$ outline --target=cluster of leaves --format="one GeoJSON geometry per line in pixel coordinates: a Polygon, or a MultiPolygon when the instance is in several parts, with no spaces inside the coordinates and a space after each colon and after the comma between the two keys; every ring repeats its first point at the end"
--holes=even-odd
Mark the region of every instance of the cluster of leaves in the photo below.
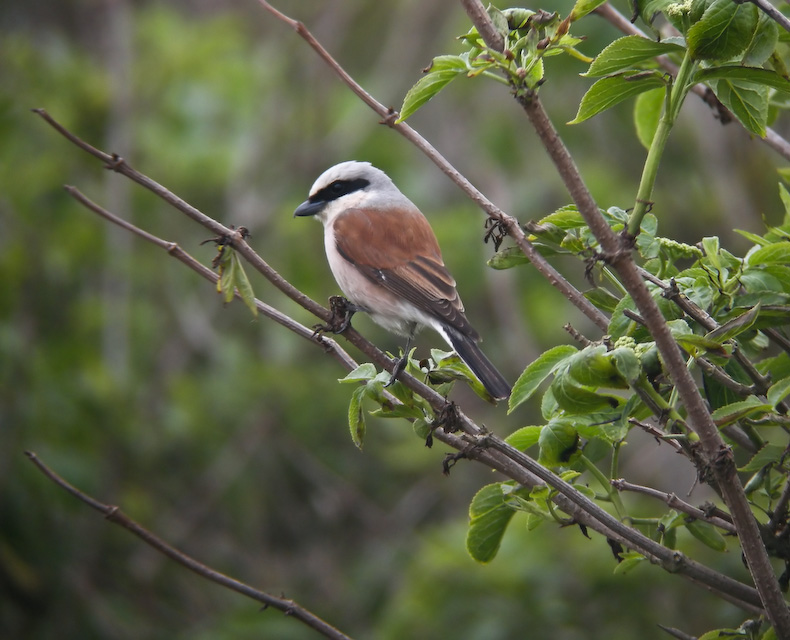
{"type": "MultiPolygon", "coordinates": [[[[773,356],[765,331],[786,324],[790,313],[790,195],[780,187],[787,208],[782,226],[769,228],[763,236],[740,232],[755,243],[742,259],[721,248],[717,237],[706,238],[695,248],[656,235],[657,220],[651,214],[645,217],[637,248],[645,271],[664,285],[650,284],[678,345],[687,353],[689,366],[700,366],[705,396],[713,411],[713,418],[727,436],[727,428],[742,431],[750,441],[749,459],[740,471],[754,474],[749,491],[757,507],[768,513],[788,478],[785,457],[788,441],[783,432],[789,427],[786,399],[790,393],[790,355],[785,351],[773,356]],[[776,381],[765,388],[749,377],[749,364],[733,355],[739,354],[757,362],[755,369],[763,381],[776,381]],[[696,258],[689,267],[677,266],[690,258],[696,258]],[[676,298],[686,301],[685,310],[675,302],[676,298]]],[[[609,335],[601,342],[581,349],[568,345],[554,346],[531,363],[517,381],[510,399],[511,413],[551,381],[541,397],[541,410],[545,424],[522,427],[506,440],[523,451],[537,445],[539,462],[562,472],[571,483],[607,450],[616,451],[633,424],[654,416],[664,425],[665,435],[691,450],[696,437],[686,426],[675,390],[666,377],[652,337],[635,316],[635,305],[605,266],[599,270],[609,282],[598,284],[584,294],[600,309],[610,315],[609,335]]],[[[526,496],[510,483],[497,483],[484,488],[473,503],[468,546],[473,556],[484,563],[494,557],[513,509],[529,512],[529,527],[558,518],[542,488],[526,496]]],[[[533,242],[546,254],[571,253],[587,261],[598,249],[580,214],[568,206],[534,224],[533,242]]],[[[665,544],[673,546],[675,537],[667,533],[682,525],[711,548],[724,550],[724,539],[708,524],[688,519],[672,510],[645,525],[665,544]]],[[[522,263],[511,249],[503,249],[490,262],[497,268],[510,268],[522,263]]],[[[613,208],[605,214],[614,229],[621,232],[626,223],[626,212],[613,208]]],[[[618,474],[615,464],[602,487],[618,474]]],[[[597,497],[612,501],[610,490],[597,497]]],[[[589,493],[587,485],[576,485],[581,492],[589,493]]]]}
{"type": "Polygon", "coordinates": [[[585,75],[598,79],[583,97],[577,114],[572,123],[579,123],[624,100],[640,95],[636,108],[636,119],[640,140],[649,145],[673,83],[682,82],[681,93],[696,84],[703,84],[710,88],[721,106],[720,117],[725,121],[733,116],[751,133],[764,137],[769,123],[786,104],[790,87],[786,65],[783,59],[789,34],[780,35],[776,24],[752,3],[739,4],[726,0],[690,0],[686,2],[656,0],[639,4],[640,15],[647,25],[657,24],[660,14],[680,34],[657,41],[633,35],[615,40],[599,54],[585,75]],[[656,56],[665,56],[680,65],[685,58],[692,68],[688,76],[673,78],[658,66],[656,56]]]}
{"type": "Polygon", "coordinates": [[[569,34],[570,18],[563,19],[555,12],[537,11],[521,8],[507,9],[503,11],[490,7],[489,14],[505,44],[502,52],[488,48],[475,27],[459,38],[469,48],[460,55],[443,55],[435,57],[423,76],[406,95],[401,109],[399,121],[405,120],[456,78],[485,76],[501,82],[509,83],[517,93],[534,90],[543,83],[545,77],[544,58],[565,53],[585,62],[591,61],[575,48],[582,40],[569,34]]]}
{"type": "MultiPolygon", "coordinates": [[[[785,527],[787,510],[777,523],[774,510],[790,471],[785,459],[790,431],[790,346],[777,328],[786,325],[790,312],[790,193],[779,185],[786,212],[781,226],[769,228],[764,235],[739,232],[755,244],[742,258],[723,249],[717,237],[705,237],[694,247],[658,235],[658,218],[648,211],[642,193],[649,197],[663,146],[688,92],[699,83],[710,88],[721,120],[736,118],[748,132],[761,136],[790,92],[790,83],[783,58],[787,38],[755,5],[722,0],[655,1],[640,4],[640,16],[651,29],[660,22],[672,28],[672,36],[657,40],[633,35],[614,40],[591,64],[585,76],[599,78],[585,94],[573,123],[580,123],[629,98],[638,97],[635,112],[638,138],[650,150],[637,201],[643,205],[638,213],[612,207],[602,213],[613,231],[633,237],[645,280],[690,368],[698,368],[702,392],[725,439],[743,453],[741,471],[753,475],[746,489],[757,511],[767,514],[763,526],[785,527]],[[679,66],[672,76],[659,63],[668,60],[679,66]]],[[[543,423],[520,428],[506,440],[521,451],[537,447],[537,459],[587,496],[610,503],[620,518],[628,516],[610,481],[618,476],[619,448],[633,426],[652,418],[659,426],[655,432],[687,455],[704,481],[711,476],[695,454],[697,436],[686,424],[684,412],[650,335],[636,312],[636,305],[607,265],[596,240],[574,206],[565,207],[529,226],[530,240],[546,256],[569,254],[585,260],[591,287],[584,295],[610,318],[607,337],[581,348],[562,344],[546,351],[526,368],[514,386],[508,405],[511,413],[540,391],[543,423]],[[597,493],[579,479],[587,471],[601,487],[597,493]],[[612,461],[607,475],[595,465],[609,453],[612,461]]],[[[574,47],[582,40],[569,35],[570,24],[602,4],[602,0],[580,0],[568,17],[524,9],[488,10],[505,44],[502,52],[489,49],[475,28],[460,38],[469,49],[462,54],[438,56],[405,97],[400,120],[407,118],[457,77],[490,77],[506,83],[517,96],[537,89],[545,79],[544,57],[562,53],[585,59],[574,47]]],[[[516,511],[526,512],[529,530],[546,521],[564,524],[567,519],[554,505],[551,490],[543,487],[530,491],[511,482],[497,482],[482,488],[471,503],[467,547],[473,558],[484,563],[495,558],[506,529],[516,511]]],[[[645,534],[673,549],[681,527],[710,548],[722,552],[728,545],[715,526],[670,509],[638,524],[645,534]]],[[[518,248],[504,248],[491,259],[490,267],[505,269],[529,263],[518,248]]],[[[377,396],[369,388],[382,381],[372,370],[354,397],[377,396]]],[[[624,571],[644,560],[639,554],[622,553],[618,571],[624,571]]],[[[431,418],[423,409],[410,416],[420,424],[430,424],[431,418]]],[[[790,563],[790,551],[774,548],[769,551],[790,563]]],[[[403,396],[404,406],[413,406],[413,401],[403,396]]]]}

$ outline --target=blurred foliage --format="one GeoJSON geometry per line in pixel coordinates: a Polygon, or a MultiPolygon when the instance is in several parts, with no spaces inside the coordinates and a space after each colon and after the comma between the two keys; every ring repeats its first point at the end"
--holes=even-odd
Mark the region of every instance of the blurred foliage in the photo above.
{"type": "MultiPolygon", "coordinates": [[[[567,638],[649,637],[658,622],[702,630],[711,619],[737,624],[739,613],[652,568],[614,576],[615,560],[571,529],[507,537],[508,555],[483,568],[468,559],[462,539],[467,504],[492,475],[471,465],[456,466],[449,480],[441,476],[442,449],[425,450],[407,423],[370,419],[364,455],[352,447],[346,425],[349,388],[335,382],[346,373],[322,354],[270,322],[254,320],[239,301],[225,307],[213,288],[160,251],[111,228],[74,203],[59,187],[66,182],[208,263],[214,250],[198,245],[207,235],[142,189],[131,187],[54,133],[28,109],[41,106],[92,145],[113,151],[211,216],[252,229],[252,245],[282,274],[319,301],[337,292],[324,262],[320,229],[290,216],[317,174],[343,158],[371,159],[427,211],[489,355],[513,378],[547,346],[565,341],[565,321],[583,331],[590,326],[531,269],[502,275],[482,268],[493,249],[482,243],[482,217],[438,172],[340,86],[302,42],[258,7],[244,4],[73,2],[4,3],[0,10],[0,476],[0,636],[32,638],[310,638],[315,634],[289,619],[194,577],[63,494],[31,467],[22,452],[30,449],[76,486],[124,509],[131,517],[202,561],[274,594],[282,591],[354,636],[510,638],[534,628],[542,635],[567,638]]],[[[707,234],[744,248],[732,227],[762,233],[761,214],[780,211],[768,151],[733,126],[723,129],[697,104],[665,156],[656,196],[665,204],[662,233],[692,242],[707,234]]],[[[458,83],[415,114],[411,122],[496,202],[524,220],[541,218],[568,199],[506,91],[481,92],[458,83]]],[[[398,104],[428,62],[469,28],[457,5],[411,0],[392,6],[360,0],[289,6],[356,77],[385,103],[398,104]]],[[[630,131],[630,110],[621,105],[589,127],[560,128],[597,197],[629,206],[644,152],[630,131]]],[[[587,84],[548,82],[541,92],[556,122],[570,121],[587,84]]],[[[483,402],[458,389],[479,420],[506,434],[530,418],[494,416],[483,402]]],[[[309,325],[314,321],[250,273],[255,294],[309,325]]],[[[612,33],[605,23],[591,21],[582,52],[593,56],[612,33]]],[[[362,318],[354,323],[386,348],[396,349],[394,340],[362,318]]],[[[551,59],[557,80],[585,70],[578,61],[551,59]]],[[[559,256],[557,264],[572,280],[583,282],[583,267],[559,256]]],[[[664,475],[662,467],[634,462],[633,476],[664,475]]],[[[675,470],[678,491],[688,491],[694,474],[685,468],[675,470]]],[[[426,354],[435,337],[424,335],[417,348],[426,354]]],[[[737,568],[738,557],[716,558],[737,568]]]]}

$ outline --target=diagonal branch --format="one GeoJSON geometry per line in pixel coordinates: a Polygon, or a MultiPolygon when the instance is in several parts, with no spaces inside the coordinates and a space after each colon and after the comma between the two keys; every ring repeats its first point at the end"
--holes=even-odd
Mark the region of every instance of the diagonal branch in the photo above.
{"type": "Polygon", "coordinates": [[[34,452],[26,451],[25,453],[34,465],[52,482],[95,510],[103,514],[107,520],[126,529],[141,539],[147,544],[166,556],[202,577],[263,604],[265,608],[270,607],[296,619],[320,633],[327,638],[338,640],[350,640],[349,637],[319,617],[292,600],[274,596],[254,588],[245,583],[223,574],[203,564],[172,546],[131,519],[116,506],[103,503],[86,494],[63,479],[40,460],[34,452]]]}

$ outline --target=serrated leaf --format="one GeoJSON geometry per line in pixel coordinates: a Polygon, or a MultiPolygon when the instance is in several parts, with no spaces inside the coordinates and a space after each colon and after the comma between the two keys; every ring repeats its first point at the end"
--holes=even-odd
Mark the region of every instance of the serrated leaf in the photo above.
{"type": "Polygon", "coordinates": [[[635,101],[634,114],[634,121],[637,135],[640,142],[646,149],[650,148],[662,114],[666,96],[666,88],[659,88],[650,90],[640,94],[635,101]]]}
{"type": "Polygon", "coordinates": [[[749,82],[734,80],[720,79],[722,80],[711,81],[710,85],[716,96],[730,111],[749,132],[762,138],[766,136],[766,131],[769,107],[767,87],[749,82]]]}
{"type": "Polygon", "coordinates": [[[357,448],[362,451],[366,429],[366,424],[363,407],[363,400],[367,391],[365,386],[359,386],[354,390],[349,404],[348,417],[349,428],[352,440],[357,448]]]}
{"type": "Polygon", "coordinates": [[[517,449],[523,451],[538,443],[542,425],[534,425],[532,426],[526,426],[519,429],[505,439],[505,442],[517,449]]]}
{"type": "Polygon", "coordinates": [[[761,448],[751,459],[748,463],[738,470],[742,472],[756,472],[768,465],[779,462],[784,456],[788,448],[780,444],[768,443],[761,448]]]}
{"type": "Polygon", "coordinates": [[[746,263],[749,265],[775,264],[786,264],[790,262],[790,242],[776,242],[759,248],[753,251],[749,251],[746,256],[746,263]]]}
{"type": "Polygon", "coordinates": [[[785,398],[790,394],[790,377],[786,377],[772,385],[767,392],[766,396],[768,403],[775,407],[785,398]]]}
{"type": "Polygon", "coordinates": [[[542,354],[525,369],[514,385],[510,395],[508,413],[512,412],[518,406],[531,397],[540,385],[555,369],[561,363],[568,357],[577,352],[576,348],[570,345],[558,345],[542,354]]]}
{"type": "Polygon", "coordinates": [[[695,74],[694,82],[706,82],[723,79],[733,81],[743,81],[759,85],[763,85],[785,93],[790,93],[790,82],[775,72],[770,70],[757,67],[751,67],[736,65],[726,65],[702,69],[695,74]]]}
{"type": "Polygon", "coordinates": [[[707,522],[698,520],[694,520],[685,523],[686,529],[696,538],[711,549],[721,552],[726,551],[727,547],[725,539],[714,526],[707,522]]]}
{"type": "Polygon", "coordinates": [[[751,41],[751,37],[757,25],[758,17],[758,8],[750,4],[737,4],[729,0],[715,0],[705,11],[699,21],[692,25],[687,34],[687,41],[690,53],[695,60],[725,60],[730,59],[745,51],[751,41]]]}
{"type": "Polygon", "coordinates": [[[603,49],[590,66],[587,72],[581,75],[588,77],[600,77],[631,68],[640,62],[673,52],[684,53],[683,47],[671,43],[659,42],[637,35],[629,35],[616,40],[603,49]]]}
{"type": "Polygon", "coordinates": [[[719,408],[712,412],[711,416],[714,422],[719,428],[733,423],[742,418],[755,413],[764,413],[772,410],[774,406],[764,403],[755,396],[749,396],[747,399],[729,404],[719,408]]]}
{"type": "Polygon", "coordinates": [[[494,483],[481,488],[474,497],[470,505],[469,515],[470,521],[467,533],[466,544],[467,551],[474,560],[483,564],[491,562],[496,556],[506,529],[515,512],[506,502],[501,483],[494,483]]]}
{"type": "Polygon", "coordinates": [[[649,90],[665,86],[665,82],[660,74],[650,72],[633,76],[619,75],[600,79],[594,83],[582,98],[576,117],[567,124],[577,124],[623,101],[649,90]]]}
{"type": "Polygon", "coordinates": [[[437,56],[428,72],[411,87],[404,98],[403,104],[397,122],[403,122],[428,101],[436,95],[453,80],[469,71],[465,61],[459,56],[437,56]]]}

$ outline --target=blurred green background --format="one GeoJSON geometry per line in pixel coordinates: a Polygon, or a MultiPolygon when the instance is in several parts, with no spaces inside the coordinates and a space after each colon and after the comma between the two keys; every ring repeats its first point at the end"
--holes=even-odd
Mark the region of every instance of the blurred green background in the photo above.
{"type": "MultiPolygon", "coordinates": [[[[353,636],[383,638],[659,638],[658,622],[694,633],[742,620],[742,613],[652,566],[619,576],[605,540],[545,526],[529,534],[517,516],[497,560],[482,568],[463,550],[467,507],[477,488],[498,478],[472,462],[457,465],[448,479],[441,474],[442,446],[427,450],[406,423],[371,421],[364,454],[353,448],[345,421],[350,388],[335,381],[345,373],[319,350],[264,319],[254,320],[240,302],[224,306],[211,286],[151,245],[112,227],[72,201],[61,187],[71,183],[106,207],[209,263],[214,254],[204,229],[78,150],[29,111],[40,106],[84,140],[123,158],[215,219],[251,229],[251,244],[281,274],[320,302],[338,291],[325,265],[321,227],[290,215],[321,170],[344,159],[369,160],[380,167],[428,214],[486,350],[512,381],[541,350],[570,339],[561,327],[568,321],[595,340],[596,330],[530,268],[496,273],[484,266],[493,249],[482,242],[484,218],[438,170],[348,92],[302,40],[253,1],[35,0],[0,4],[0,629],[1,638],[314,638],[316,634],[292,620],[191,575],[58,489],[31,466],[22,451],[32,450],[64,477],[100,500],[120,505],[128,515],[197,559],[271,593],[293,598],[353,636]]],[[[689,243],[716,234],[733,252],[744,249],[732,227],[761,232],[761,216],[779,220],[775,155],[735,126],[722,127],[694,98],[672,139],[659,179],[656,212],[663,234],[689,243]]],[[[567,203],[568,198],[517,106],[498,83],[457,82],[414,116],[411,123],[496,203],[525,222],[567,203]]],[[[455,37],[469,28],[459,4],[445,0],[373,1],[297,0],[279,6],[304,22],[330,51],[381,102],[396,107],[434,55],[461,51],[455,37]]],[[[627,104],[576,128],[566,127],[588,82],[578,61],[551,59],[542,96],[601,206],[631,206],[645,151],[635,142],[627,104]]],[[[646,438],[634,437],[624,455],[628,478],[685,494],[693,486],[694,470],[646,438]]],[[[500,434],[540,420],[535,405],[508,417],[457,388],[453,395],[474,418],[500,434]]],[[[615,31],[592,16],[575,27],[585,53],[595,56],[615,31]]],[[[257,295],[308,326],[316,321],[247,269],[257,295]]],[[[400,342],[359,316],[354,325],[383,347],[395,351],[400,342]]],[[[742,577],[738,552],[703,558],[742,577]]],[[[562,259],[556,265],[583,287],[583,264],[562,259]]],[[[420,354],[441,343],[428,333],[419,339],[420,354]]]]}

